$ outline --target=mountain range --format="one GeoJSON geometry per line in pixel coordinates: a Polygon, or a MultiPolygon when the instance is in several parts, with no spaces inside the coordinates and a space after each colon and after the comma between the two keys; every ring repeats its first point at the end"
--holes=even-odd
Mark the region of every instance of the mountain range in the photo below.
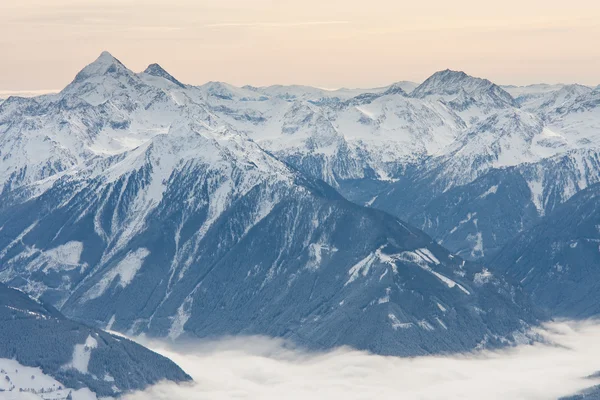
{"type": "Polygon", "coordinates": [[[124,333],[169,338],[263,335],[286,338],[313,350],[346,345],[380,354],[409,356],[470,350],[529,341],[529,328],[552,316],[597,316],[594,295],[599,233],[595,206],[600,178],[600,91],[580,85],[502,86],[452,70],[438,71],[420,85],[402,81],[385,88],[327,90],[302,86],[238,87],[216,81],[200,86],[183,84],[156,63],[137,74],[105,51],[59,93],[30,98],[10,97],[0,104],[0,280],[55,308],[78,323],[124,333]]]}

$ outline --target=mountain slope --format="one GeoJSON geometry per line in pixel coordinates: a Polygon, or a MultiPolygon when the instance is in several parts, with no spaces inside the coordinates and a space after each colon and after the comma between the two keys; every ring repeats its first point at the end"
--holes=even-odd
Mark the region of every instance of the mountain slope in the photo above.
{"type": "Polygon", "coordinates": [[[382,212],[367,209],[348,202],[326,184],[305,178],[276,159],[242,134],[185,119],[173,125],[167,134],[155,136],[144,146],[42,183],[44,189],[29,187],[2,197],[3,204],[16,204],[1,209],[0,278],[58,306],[65,314],[87,322],[134,334],[177,337],[186,334],[202,337],[232,334],[261,334],[290,338],[311,348],[326,348],[345,344],[383,354],[408,355],[467,350],[479,346],[493,346],[518,340],[530,324],[537,322],[537,315],[519,290],[476,264],[465,263],[434,243],[427,235],[382,212]]]}
{"type": "Polygon", "coordinates": [[[592,89],[586,86],[573,84],[574,85],[560,85],[553,90],[533,95],[519,97],[517,101],[521,106],[523,108],[539,115],[544,116],[555,110],[569,105],[576,101],[580,96],[584,96],[592,91],[592,89]]]}
{"type": "Polygon", "coordinates": [[[547,309],[555,316],[575,318],[586,318],[598,315],[600,308],[596,300],[600,279],[600,272],[597,267],[600,263],[600,184],[595,184],[578,193],[546,217],[537,225],[525,231],[513,239],[491,262],[500,272],[520,281],[523,286],[533,297],[536,303],[547,309]]]}
{"type": "Polygon", "coordinates": [[[444,70],[437,72],[411,92],[411,97],[441,101],[446,104],[458,114],[469,126],[481,121],[495,111],[518,106],[510,94],[500,87],[486,79],[472,77],[461,71],[444,70]]]}
{"type": "MultiPolygon", "coordinates": [[[[451,179],[457,179],[457,174],[451,175],[445,166],[434,169],[434,161],[421,170],[407,172],[402,179],[382,189],[371,205],[405,219],[434,237],[440,243],[459,255],[468,259],[491,257],[510,240],[524,230],[533,226],[545,215],[550,213],[578,192],[600,181],[600,156],[597,151],[581,149],[532,162],[509,167],[489,169],[474,180],[465,179],[462,184],[455,184],[451,179]]],[[[448,165],[458,164],[460,160],[454,159],[448,165]]],[[[465,167],[469,174],[475,170],[465,167]]]]}
{"type": "Polygon", "coordinates": [[[0,359],[11,359],[24,366],[39,368],[43,374],[53,377],[65,388],[75,389],[88,388],[98,396],[114,396],[130,391],[139,390],[165,379],[177,382],[187,381],[192,379],[171,361],[124,338],[114,336],[102,331],[69,320],[55,309],[33,300],[23,293],[0,283],[0,359]]]}
{"type": "MultiPolygon", "coordinates": [[[[398,181],[385,185],[371,185],[377,190],[356,199],[405,219],[424,230],[450,249],[469,259],[489,257],[515,235],[532,226],[543,216],[581,190],[599,181],[600,165],[598,161],[599,140],[597,94],[587,87],[566,85],[559,88],[542,88],[540,96],[545,97],[546,108],[539,108],[537,114],[512,107],[497,109],[484,119],[470,126],[442,151],[406,170],[398,181]],[[498,203],[504,206],[500,209],[496,208],[498,203]]],[[[343,192],[355,195],[351,190],[343,192]]]]}

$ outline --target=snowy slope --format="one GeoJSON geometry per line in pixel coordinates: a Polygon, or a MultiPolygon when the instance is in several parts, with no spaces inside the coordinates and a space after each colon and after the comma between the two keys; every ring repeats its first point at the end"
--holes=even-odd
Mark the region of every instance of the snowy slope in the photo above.
{"type": "Polygon", "coordinates": [[[34,400],[65,400],[69,397],[74,400],[96,400],[97,396],[87,388],[78,389],[78,390],[67,388],[52,377],[43,373],[40,368],[27,367],[12,359],[0,359],[0,397],[7,400],[31,399],[34,400]]]}
{"type": "Polygon", "coordinates": [[[0,105],[0,127],[3,131],[1,147],[5,160],[0,166],[0,183],[7,190],[61,173],[93,158],[118,154],[144,144],[155,135],[167,132],[172,122],[183,117],[191,117],[212,127],[225,126],[244,133],[268,150],[309,176],[322,179],[336,187],[343,188],[346,181],[387,182],[398,179],[407,170],[433,157],[453,157],[456,152],[468,153],[465,159],[458,160],[447,174],[457,174],[454,185],[471,181],[490,167],[501,167],[530,162],[575,148],[584,148],[598,141],[594,133],[597,128],[590,88],[574,85],[540,85],[523,88],[506,88],[521,100],[515,100],[507,91],[487,80],[448,70],[435,73],[418,87],[410,82],[399,82],[384,88],[327,90],[302,86],[238,87],[218,82],[211,82],[198,87],[183,84],[155,63],[141,73],[134,73],[105,51],[95,62],[82,70],[71,84],[59,94],[30,99],[12,98],[0,105]],[[476,161],[476,171],[456,170],[457,164],[468,167],[476,161]],[[482,167],[477,161],[490,158],[482,167]],[[523,96],[534,96],[529,104],[523,96]],[[521,142],[514,145],[510,142],[513,138],[521,142]],[[476,136],[477,144],[469,143],[476,136]]]}
{"type": "Polygon", "coordinates": [[[598,148],[600,145],[600,90],[593,91],[584,91],[584,93],[567,101],[556,108],[552,108],[547,112],[550,126],[565,133],[577,148],[598,148]]]}
{"type": "Polygon", "coordinates": [[[563,136],[544,126],[543,122],[535,116],[517,109],[510,109],[506,111],[496,113],[470,128],[460,137],[444,149],[442,153],[434,159],[428,162],[427,168],[437,168],[442,170],[439,179],[447,179],[447,187],[469,183],[486,172],[493,168],[509,167],[526,163],[533,163],[563,152],[569,148],[568,140],[563,136]]]}
{"type": "MultiPolygon", "coordinates": [[[[540,156],[551,155],[555,152],[544,148],[555,146],[556,138],[562,137],[561,129],[546,129],[540,140],[542,149],[514,149],[494,138],[502,128],[494,128],[495,122],[504,125],[508,115],[515,114],[527,124],[535,117],[517,109],[515,100],[503,89],[486,80],[449,70],[436,73],[415,89],[413,83],[401,82],[379,89],[343,89],[332,91],[301,86],[247,87],[240,88],[215,81],[198,87],[185,85],[154,63],[142,73],[134,74],[108,53],[103,53],[95,62],[83,69],[72,83],[59,94],[35,99],[12,99],[0,107],[0,127],[6,126],[2,149],[11,149],[7,155],[11,161],[0,165],[0,184],[6,184],[6,190],[52,176],[94,158],[118,154],[145,143],[155,135],[167,132],[172,122],[183,117],[192,117],[212,127],[225,126],[246,134],[263,147],[309,176],[322,179],[336,187],[345,187],[345,181],[385,182],[395,180],[407,169],[424,162],[427,158],[445,153],[450,145],[454,149],[478,130],[491,137],[470,152],[484,152],[483,156],[497,157],[493,167],[536,161],[540,156]]],[[[457,183],[474,178],[472,173],[465,177],[458,177],[457,183]]],[[[531,135],[518,132],[516,136],[531,135]]]]}
{"type": "Polygon", "coordinates": [[[583,96],[591,92],[591,88],[581,85],[574,84],[570,85],[562,85],[553,90],[533,95],[517,97],[517,101],[521,106],[522,108],[542,116],[545,116],[547,113],[563,107],[567,107],[572,103],[577,101],[578,97],[583,96]]]}
{"type": "Polygon", "coordinates": [[[442,101],[452,109],[470,126],[486,118],[496,110],[500,110],[517,105],[512,96],[500,87],[486,79],[473,77],[461,71],[444,70],[434,74],[414,90],[410,95],[415,98],[442,101]]]}
{"type": "MultiPolygon", "coordinates": [[[[516,104],[502,106],[501,96],[490,95],[499,93],[490,83],[447,70],[433,76],[411,95],[427,98],[437,98],[451,108],[457,92],[470,90],[479,93],[480,100],[471,103],[472,115],[478,115],[477,119],[465,122],[466,128],[459,133],[454,141],[435,154],[403,172],[398,182],[383,185],[365,185],[371,192],[344,188],[344,193],[363,203],[385,210],[410,221],[462,256],[472,259],[490,256],[514,236],[581,190],[598,181],[599,170],[597,156],[600,145],[600,128],[598,92],[582,85],[538,85],[522,88],[511,87],[505,88],[517,97],[516,104]]],[[[461,110],[456,110],[458,115],[464,117],[461,110]]]]}
{"type": "Polygon", "coordinates": [[[463,127],[463,121],[444,104],[408,98],[402,87],[411,87],[400,83],[380,90],[367,91],[353,96],[316,97],[320,94],[307,94],[305,88],[287,87],[284,96],[280,90],[261,90],[254,88],[237,88],[224,84],[210,83],[199,88],[211,110],[237,130],[245,132],[262,146],[307,174],[336,186],[343,180],[368,178],[388,180],[396,174],[398,169],[437,151],[453,141],[463,127]]]}
{"type": "Polygon", "coordinates": [[[166,132],[172,121],[184,115],[190,115],[211,125],[211,117],[207,110],[197,103],[188,99],[179,86],[163,77],[157,77],[148,73],[136,75],[105,51],[96,61],[84,68],[68,86],[58,94],[31,98],[11,97],[0,105],[0,147],[3,161],[0,165],[0,187],[9,190],[65,171],[95,157],[104,157],[135,148],[157,134],[166,132]]]}
{"type": "Polygon", "coordinates": [[[562,84],[545,84],[533,84],[524,86],[508,85],[502,85],[501,87],[507,92],[515,99],[519,102],[521,101],[520,99],[526,98],[529,96],[541,96],[559,90],[566,85],[562,84]]]}
{"type": "MultiPolygon", "coordinates": [[[[576,143],[563,135],[561,130],[546,126],[542,116],[521,109],[511,95],[490,81],[472,77],[462,72],[446,70],[436,73],[408,94],[399,87],[392,86],[383,92],[365,93],[346,100],[337,99],[318,102],[293,100],[292,104],[276,104],[267,98],[257,107],[250,102],[242,106],[250,112],[236,111],[237,129],[246,132],[264,147],[309,175],[322,179],[343,190],[347,180],[388,181],[398,179],[407,169],[425,162],[438,169],[439,164],[447,163],[448,186],[468,183],[491,168],[505,167],[527,162],[534,162],[577,147],[576,143]],[[237,116],[242,114],[259,116],[250,124],[237,116]]],[[[228,104],[233,110],[236,105],[228,104]]]]}
{"type": "MultiPolygon", "coordinates": [[[[285,86],[281,85],[276,85],[267,87],[252,87],[248,86],[244,87],[262,94],[269,98],[277,98],[289,101],[308,101],[316,103],[331,101],[344,101],[355,97],[365,93],[382,93],[389,89],[387,87],[364,89],[350,89],[344,88],[332,90],[296,85],[285,86]]],[[[396,84],[410,92],[418,84],[403,81],[396,84]]]]}

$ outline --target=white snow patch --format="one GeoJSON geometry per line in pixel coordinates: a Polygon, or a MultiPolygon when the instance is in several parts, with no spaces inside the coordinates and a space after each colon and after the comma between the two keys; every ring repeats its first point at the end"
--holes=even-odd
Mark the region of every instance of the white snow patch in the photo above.
{"type": "Polygon", "coordinates": [[[543,189],[544,191],[543,179],[539,179],[537,180],[532,180],[527,182],[531,192],[531,199],[537,210],[539,215],[543,216],[545,212],[544,206],[543,189]]]}
{"type": "Polygon", "coordinates": [[[75,345],[73,353],[73,357],[72,361],[68,364],[63,367],[66,369],[73,369],[78,371],[83,374],[88,374],[88,367],[91,356],[92,350],[96,348],[98,344],[96,339],[89,334],[84,344],[79,344],[75,345]]]}
{"type": "Polygon", "coordinates": [[[338,249],[330,247],[322,243],[313,243],[308,246],[309,254],[309,261],[307,264],[307,268],[312,271],[315,271],[319,269],[321,265],[323,257],[323,252],[330,253],[330,254],[334,253],[338,251],[338,249]]]}
{"type": "Polygon", "coordinates": [[[81,255],[83,251],[84,247],[82,242],[74,241],[69,242],[52,249],[46,251],[45,255],[49,257],[58,263],[64,264],[77,265],[79,264],[81,255]]]}
{"type": "Polygon", "coordinates": [[[474,235],[471,234],[467,236],[467,240],[472,240],[476,241],[471,252],[471,256],[474,257],[482,257],[486,254],[484,254],[483,240],[483,236],[481,232],[478,232],[474,235]]]}
{"type": "Polygon", "coordinates": [[[113,325],[114,325],[115,319],[116,318],[114,314],[113,314],[106,326],[105,329],[107,331],[113,330],[112,329],[113,325]]]}
{"type": "Polygon", "coordinates": [[[123,288],[127,287],[133,280],[133,279],[141,267],[145,258],[151,253],[147,248],[140,248],[135,251],[130,252],[112,269],[105,274],[99,282],[88,291],[85,297],[86,300],[90,300],[95,299],[103,295],[106,290],[115,279],[119,276],[119,286],[123,288]]]}
{"type": "Polygon", "coordinates": [[[29,226],[22,232],[9,244],[0,252],[0,258],[4,258],[9,251],[13,247],[17,244],[23,244],[22,239],[32,230],[37,226],[38,221],[35,222],[29,226]]]}
{"type": "Polygon", "coordinates": [[[480,272],[475,274],[473,280],[475,284],[481,286],[489,282],[493,278],[493,274],[486,268],[485,268],[480,272]]]}
{"type": "Polygon", "coordinates": [[[51,376],[44,374],[40,368],[27,367],[20,364],[18,361],[10,359],[0,359],[0,398],[4,400],[62,400],[67,398],[70,393],[73,400],[97,400],[96,395],[87,388],[76,390],[68,388],[51,376]]]}
{"type": "Polygon", "coordinates": [[[191,316],[191,312],[190,308],[191,304],[191,298],[187,298],[182,305],[178,308],[177,313],[172,319],[172,324],[169,330],[168,337],[171,339],[176,339],[183,334],[185,325],[191,316]]]}
{"type": "Polygon", "coordinates": [[[372,198],[372,199],[365,203],[365,206],[368,207],[372,206],[374,202],[375,202],[378,197],[379,196],[376,196],[372,198]]]}
{"type": "Polygon", "coordinates": [[[32,391],[38,392],[42,390],[55,392],[59,394],[69,394],[62,391],[63,385],[50,376],[44,374],[40,368],[35,368],[23,366],[15,360],[9,359],[4,359],[0,358],[0,398],[5,398],[2,396],[10,396],[6,392],[13,391],[11,392],[32,391]]]}
{"type": "Polygon", "coordinates": [[[429,249],[425,248],[421,248],[414,251],[416,252],[436,265],[437,265],[441,264],[439,260],[433,255],[429,249]]]}
{"type": "Polygon", "coordinates": [[[394,314],[390,313],[389,315],[388,313],[388,318],[390,319],[392,328],[395,330],[402,329],[407,329],[413,327],[413,323],[402,323],[394,314]]]}
{"type": "Polygon", "coordinates": [[[417,322],[418,326],[427,331],[434,331],[435,329],[430,323],[425,320],[422,320],[417,322]]]}
{"type": "Polygon", "coordinates": [[[447,327],[444,323],[440,318],[436,317],[436,321],[440,324],[440,326],[446,330],[448,329],[447,327]]]}
{"type": "Polygon", "coordinates": [[[82,242],[72,241],[51,249],[45,251],[41,257],[35,264],[36,267],[40,264],[45,264],[43,270],[46,272],[52,269],[71,270],[79,268],[83,269],[87,268],[87,264],[80,264],[80,260],[84,247],[82,242]]]}
{"type": "Polygon", "coordinates": [[[386,288],[386,295],[378,300],[378,304],[385,304],[390,302],[390,300],[391,288],[386,288]]]}
{"type": "Polygon", "coordinates": [[[363,277],[367,275],[373,263],[377,257],[376,253],[371,253],[366,257],[350,268],[349,272],[347,273],[351,276],[345,284],[345,286],[355,281],[359,276],[362,272],[363,277]]]}
{"type": "Polygon", "coordinates": [[[379,279],[380,281],[387,275],[388,271],[388,269],[386,269],[380,277],[379,279]]]}
{"type": "Polygon", "coordinates": [[[495,186],[490,187],[486,192],[479,196],[480,200],[481,199],[485,198],[493,194],[496,194],[498,189],[498,185],[493,185],[495,186]]]}
{"type": "Polygon", "coordinates": [[[37,319],[45,319],[43,320],[50,318],[45,315],[39,313],[33,312],[29,310],[25,310],[17,308],[7,305],[0,305],[11,310],[15,311],[31,316],[35,317],[37,319]]]}
{"type": "Polygon", "coordinates": [[[450,288],[458,287],[462,291],[466,294],[470,296],[470,292],[461,285],[449,278],[433,270],[429,264],[432,262],[429,258],[425,257],[422,252],[412,251],[407,251],[400,254],[401,258],[408,262],[416,264],[423,269],[429,272],[435,276],[444,283],[450,288]]]}

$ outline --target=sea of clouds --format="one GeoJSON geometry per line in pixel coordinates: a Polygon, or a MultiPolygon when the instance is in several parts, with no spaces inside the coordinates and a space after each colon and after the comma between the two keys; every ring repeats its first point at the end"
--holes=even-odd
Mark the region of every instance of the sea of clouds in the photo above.
{"type": "Polygon", "coordinates": [[[194,378],[194,384],[179,385],[171,383],[162,383],[147,390],[126,396],[125,400],[198,400],[251,399],[271,400],[342,399],[347,400],[370,399],[420,399],[502,400],[511,399],[537,400],[555,399],[572,394],[600,383],[600,379],[588,378],[600,370],[600,322],[558,322],[547,325],[538,331],[546,340],[546,344],[523,345],[498,351],[484,351],[447,356],[428,356],[412,358],[386,357],[344,348],[322,353],[314,353],[295,349],[284,341],[259,337],[229,338],[217,341],[201,341],[176,344],[139,339],[139,341],[173,360],[194,378]]]}

